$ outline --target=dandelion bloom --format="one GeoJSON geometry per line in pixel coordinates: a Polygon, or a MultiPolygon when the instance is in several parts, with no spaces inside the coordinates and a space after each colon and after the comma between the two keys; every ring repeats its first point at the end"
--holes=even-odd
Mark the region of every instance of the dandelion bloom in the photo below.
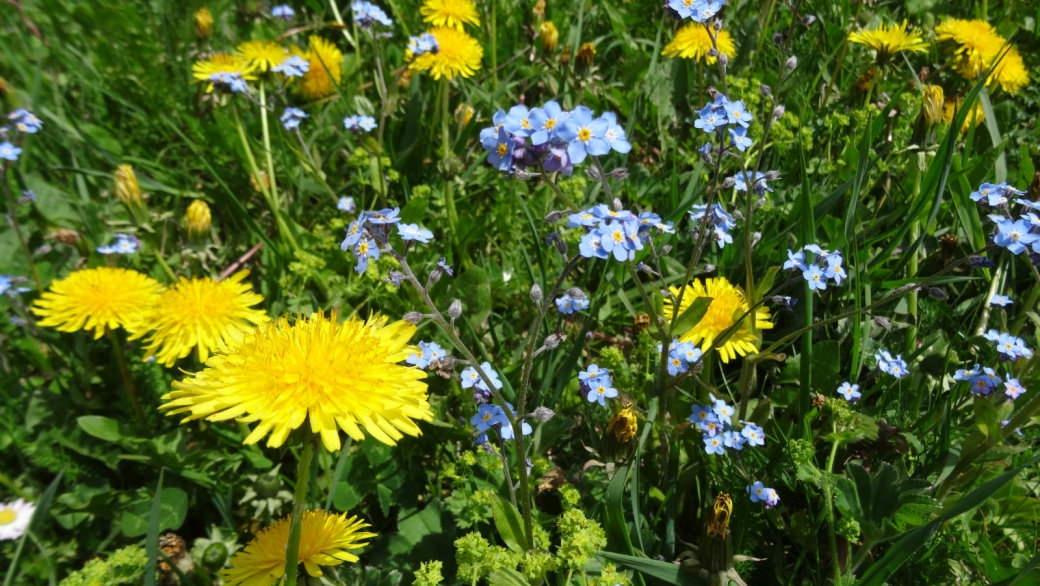
{"type": "Polygon", "coordinates": [[[239,45],[236,50],[236,54],[243,60],[248,63],[256,70],[262,72],[266,72],[278,65],[288,56],[288,51],[283,47],[274,42],[268,41],[248,41],[239,45]]]}
{"type": "Polygon", "coordinates": [[[204,200],[196,199],[188,207],[185,218],[189,233],[193,235],[200,235],[209,231],[211,226],[211,211],[209,206],[204,200]]]}
{"type": "Polygon", "coordinates": [[[0,504],[0,540],[13,540],[22,536],[26,530],[35,511],[35,505],[20,498],[14,501],[0,504]]]}
{"type": "Polygon", "coordinates": [[[423,22],[428,23],[436,27],[451,27],[462,31],[465,23],[479,27],[480,21],[475,4],[472,0],[426,0],[419,10],[423,16],[423,22]]]}
{"type": "Polygon", "coordinates": [[[163,288],[158,282],[139,272],[120,268],[100,267],[75,271],[64,279],[54,282],[32,306],[33,313],[43,318],[38,324],[47,327],[54,327],[60,331],[69,332],[94,329],[94,339],[100,338],[106,331],[138,322],[158,300],[163,288]]]}
{"type": "Polygon", "coordinates": [[[309,50],[305,52],[294,46],[293,52],[301,56],[308,61],[309,69],[303,75],[299,90],[303,95],[311,99],[320,99],[335,93],[336,87],[340,82],[342,75],[343,53],[332,43],[316,35],[310,35],[309,40],[309,50]]]}
{"type": "MultiPolygon", "coordinates": [[[[677,57],[702,61],[710,65],[717,61],[717,57],[708,56],[708,52],[713,48],[712,40],[702,24],[696,23],[690,23],[677,31],[675,38],[663,48],[662,54],[671,57],[677,57]]],[[[718,33],[716,41],[719,52],[725,54],[732,60],[736,55],[736,50],[733,38],[725,29],[718,33]]]]}
{"type": "Polygon", "coordinates": [[[553,21],[544,21],[539,27],[539,38],[544,49],[549,52],[553,52],[557,48],[559,39],[559,32],[553,21]]]}
{"type": "MultiPolygon", "coordinates": [[[[335,566],[345,562],[356,562],[359,558],[347,550],[357,550],[367,545],[367,541],[377,535],[360,530],[370,526],[355,516],[348,518],[346,514],[338,515],[323,510],[312,510],[303,512],[298,561],[303,564],[308,575],[316,578],[324,575],[320,566],[335,566]]],[[[284,577],[287,544],[289,536],[291,519],[290,515],[261,530],[251,542],[228,561],[231,567],[221,571],[225,586],[271,586],[284,577]]]]}
{"type": "Polygon", "coordinates": [[[994,27],[984,20],[947,19],[935,27],[936,38],[941,41],[952,41],[958,45],[955,51],[955,70],[965,79],[974,80],[996,63],[994,70],[986,81],[986,85],[999,84],[1004,90],[1013,95],[1029,83],[1029,75],[1021,56],[1013,46],[1007,46],[1005,51],[1006,39],[999,34],[994,27]]]}
{"type": "Polygon", "coordinates": [[[935,124],[943,119],[944,95],[942,87],[937,85],[928,85],[923,88],[922,107],[923,115],[928,124],[935,124]]]}
{"type": "MultiPolygon", "coordinates": [[[[966,116],[961,127],[961,134],[966,134],[973,126],[977,127],[983,123],[985,119],[984,110],[980,101],[976,100],[973,106],[966,116]]],[[[952,122],[955,112],[963,106],[963,100],[959,98],[954,99],[949,99],[944,102],[942,117],[943,122],[948,124],[952,122]]]]}
{"type": "Polygon", "coordinates": [[[420,71],[429,71],[433,78],[438,80],[442,78],[453,79],[458,76],[471,77],[480,67],[483,54],[483,49],[477,40],[460,30],[448,27],[437,27],[429,31],[438,41],[439,51],[435,53],[430,52],[419,55],[411,62],[409,69],[420,71]]]}
{"type": "Polygon", "coordinates": [[[211,12],[207,7],[203,7],[194,12],[194,18],[197,35],[201,37],[209,37],[211,29],[214,20],[211,12]]]}
{"type": "Polygon", "coordinates": [[[259,422],[243,443],[250,446],[269,434],[268,447],[280,447],[291,432],[309,420],[311,431],[320,435],[325,446],[332,452],[342,447],[337,426],[358,442],[364,439],[364,431],[384,444],[393,445],[406,434],[416,436],[422,433],[413,420],[433,421],[421,369],[399,364],[417,350],[407,342],[417,328],[403,320],[387,325],[387,317],[376,316],[364,321],[355,318],[338,324],[334,311],[329,317],[319,312],[290,324],[286,317],[258,327],[233,348],[218,352],[207,361],[206,369],[172,385],[175,390],[162,398],[168,402],[161,407],[170,414],[189,413],[183,422],[204,418],[213,422],[237,418],[246,423],[259,422]]]}
{"type": "Polygon", "coordinates": [[[926,52],[929,45],[923,40],[920,31],[907,31],[907,21],[904,20],[902,24],[889,26],[882,24],[872,31],[860,31],[849,34],[849,42],[865,45],[875,50],[877,54],[876,61],[884,65],[891,56],[904,51],[915,52],[926,52]]]}
{"type": "Polygon", "coordinates": [[[255,80],[254,67],[250,62],[237,55],[230,55],[222,53],[216,53],[207,60],[195,62],[192,67],[193,76],[196,80],[209,82],[207,93],[212,92],[214,88],[211,77],[220,74],[236,74],[245,80],[255,80]]]}
{"type": "Polygon", "coordinates": [[[226,280],[216,281],[208,277],[188,280],[184,278],[161,295],[151,311],[145,314],[140,322],[128,325],[132,339],[139,338],[152,331],[145,348],[147,357],[155,356],[159,363],[170,366],[197,347],[200,361],[207,361],[211,353],[223,350],[239,342],[258,325],[270,321],[265,312],[251,307],[263,302],[263,296],[252,292],[250,284],[241,282],[250,272],[240,271],[226,280]]]}
{"type": "MultiPolygon", "coordinates": [[[[686,287],[678,313],[680,316],[697,298],[708,297],[713,299],[701,321],[693,328],[680,337],[681,341],[700,345],[702,352],[711,348],[716,338],[733,325],[735,321],[749,309],[749,305],[742,291],[724,278],[709,278],[703,283],[698,279],[686,287]]],[[[738,354],[744,357],[747,353],[757,351],[757,336],[752,333],[745,319],[736,331],[718,350],[723,362],[728,362],[738,354]]],[[[768,308],[761,306],[750,317],[755,320],[756,329],[769,329],[773,328],[768,308]]],[[[679,288],[670,287],[671,296],[664,300],[664,314],[669,317],[673,314],[674,301],[680,294],[679,288]]]]}

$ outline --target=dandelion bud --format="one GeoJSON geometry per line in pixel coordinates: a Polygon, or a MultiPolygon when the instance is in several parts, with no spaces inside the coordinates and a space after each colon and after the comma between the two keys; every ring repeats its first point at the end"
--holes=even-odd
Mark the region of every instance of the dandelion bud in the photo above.
{"type": "Polygon", "coordinates": [[[573,299],[578,300],[585,299],[587,294],[579,288],[575,287],[571,287],[565,292],[573,299]]]}
{"type": "Polygon", "coordinates": [[[801,24],[808,27],[812,25],[817,19],[814,15],[808,15],[802,18],[801,24]]]}
{"type": "Polygon", "coordinates": [[[943,109],[944,105],[944,93],[942,88],[937,85],[929,85],[924,88],[922,109],[924,118],[929,125],[933,125],[942,120],[943,109]]]}
{"type": "Polygon", "coordinates": [[[543,298],[543,293],[541,288],[538,284],[534,284],[531,288],[530,293],[530,299],[536,303],[540,303],[543,298]]]}
{"type": "Polygon", "coordinates": [[[616,168],[609,173],[610,176],[616,180],[623,180],[629,178],[629,173],[626,168],[618,167],[620,168],[616,168]]]}
{"type": "Polygon", "coordinates": [[[786,111],[785,107],[781,104],[774,109],[772,114],[772,118],[774,122],[778,121],[779,119],[783,117],[786,111]]]}
{"type": "Polygon", "coordinates": [[[873,316],[874,323],[886,330],[891,328],[892,326],[889,320],[881,316],[873,316]]]}
{"type": "Polygon", "coordinates": [[[672,245],[668,244],[668,245],[663,246],[661,252],[662,255],[666,255],[670,253],[672,249],[672,245]]]}
{"type": "Polygon", "coordinates": [[[729,66],[728,65],[729,61],[729,57],[726,53],[722,53],[718,55],[718,57],[719,61],[723,67],[729,66]]]}
{"type": "Polygon", "coordinates": [[[772,37],[772,41],[778,46],[782,44],[784,40],[784,35],[781,33],[774,33],[772,37]]]}
{"type": "Polygon", "coordinates": [[[732,188],[735,184],[735,177],[731,176],[724,179],[722,183],[722,189],[728,189],[732,188]]]}
{"type": "Polygon", "coordinates": [[[760,84],[760,95],[764,97],[771,97],[771,87],[765,84],[760,84]]]}
{"type": "Polygon", "coordinates": [[[190,236],[197,237],[204,235],[210,231],[211,223],[211,212],[209,206],[204,200],[196,199],[189,206],[186,213],[185,220],[188,230],[190,236]]]}
{"type": "Polygon", "coordinates": [[[419,323],[422,318],[422,314],[419,312],[414,311],[405,313],[402,319],[406,322],[414,325],[419,323]]]}
{"type": "Polygon", "coordinates": [[[214,21],[212,13],[208,8],[203,7],[194,13],[194,18],[196,33],[200,38],[207,38],[210,34],[211,28],[214,21]]]}
{"type": "Polygon", "coordinates": [[[115,173],[116,193],[119,198],[125,205],[140,204],[142,200],[141,192],[135,174],[131,165],[127,164],[122,164],[117,169],[115,173]]]}
{"type": "Polygon", "coordinates": [[[456,319],[461,316],[463,309],[461,301],[458,299],[454,299],[451,303],[448,310],[448,315],[452,320],[456,319]]]}
{"type": "Polygon", "coordinates": [[[544,49],[549,52],[554,52],[557,47],[559,39],[559,34],[558,30],[552,21],[544,21],[539,28],[539,34],[540,40],[544,49]]]}
{"type": "Polygon", "coordinates": [[[548,421],[554,417],[555,413],[553,410],[543,406],[538,406],[534,411],[532,415],[536,421],[544,423],[548,421]]]}
{"type": "Polygon", "coordinates": [[[585,173],[594,181],[601,181],[601,176],[598,169],[594,166],[590,166],[585,169],[585,173]]]}
{"type": "Polygon", "coordinates": [[[616,198],[614,198],[612,204],[614,211],[622,211],[624,208],[622,203],[620,199],[616,198]]]}
{"type": "Polygon", "coordinates": [[[788,72],[793,71],[797,67],[798,61],[797,56],[792,55],[785,63],[785,67],[788,72]]]}
{"type": "Polygon", "coordinates": [[[565,211],[552,211],[544,217],[543,221],[547,223],[552,224],[559,222],[562,218],[567,212],[565,211]]]}

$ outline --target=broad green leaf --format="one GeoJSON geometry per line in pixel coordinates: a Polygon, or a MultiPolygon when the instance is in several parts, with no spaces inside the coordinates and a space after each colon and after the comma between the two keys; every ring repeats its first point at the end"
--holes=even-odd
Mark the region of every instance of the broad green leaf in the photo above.
{"type": "Polygon", "coordinates": [[[625,519],[623,504],[624,492],[629,471],[629,466],[622,466],[616,470],[613,478],[607,488],[606,500],[605,519],[604,523],[609,542],[613,548],[619,548],[631,555],[635,554],[625,519]]]}
{"type": "Polygon", "coordinates": [[[976,427],[992,442],[999,442],[1002,437],[1002,429],[999,423],[998,417],[995,406],[987,398],[979,396],[974,396],[974,410],[976,427]]]}
{"type": "MultiPolygon", "coordinates": [[[[145,568],[144,586],[154,586],[155,582],[157,561],[159,549],[159,537],[161,518],[161,508],[162,502],[164,469],[161,469],[154,496],[149,511],[145,528],[146,538],[145,546],[147,559],[145,568]]],[[[127,516],[124,511],[124,532],[129,537],[138,536],[127,534],[125,523],[127,516]]]]}
{"type": "Polygon", "coordinates": [[[102,440],[115,443],[119,442],[125,438],[120,432],[118,422],[114,419],[101,416],[82,416],[76,419],[78,424],[87,434],[102,440]]]}
{"type": "Polygon", "coordinates": [[[502,567],[495,570],[490,573],[488,580],[491,586],[529,586],[529,583],[523,575],[514,569],[502,567]]]}
{"type": "Polygon", "coordinates": [[[453,286],[454,295],[463,302],[463,315],[475,330],[491,313],[491,293],[490,284],[486,272],[482,267],[474,266],[459,275],[453,286]]]}
{"type": "Polygon", "coordinates": [[[597,555],[639,572],[647,576],[678,586],[706,586],[710,583],[698,575],[682,569],[679,565],[663,561],[602,551],[598,551],[597,555]]]}
{"type": "Polygon", "coordinates": [[[175,530],[180,528],[187,514],[188,504],[187,494],[181,489],[175,487],[161,488],[161,494],[149,501],[140,502],[133,505],[123,513],[120,525],[124,535],[131,538],[146,535],[149,531],[153,513],[158,515],[156,522],[160,530],[175,530]],[[153,512],[158,505],[158,513],[153,512]]]}
{"type": "Polygon", "coordinates": [[[772,266],[767,270],[765,275],[756,285],[754,299],[753,301],[760,301],[773,287],[775,282],[776,276],[781,268],[781,266],[772,266]]]}
{"type": "Polygon", "coordinates": [[[494,522],[497,530],[508,548],[521,554],[529,549],[524,531],[523,520],[519,511],[511,503],[500,496],[496,495],[491,502],[494,522]]]}
{"type": "MultiPolygon", "coordinates": [[[[696,299],[677,317],[672,326],[671,335],[675,338],[680,337],[698,324],[702,320],[713,300],[711,297],[701,297],[696,299]]],[[[667,320],[672,316],[668,315],[663,317],[667,320]]]]}

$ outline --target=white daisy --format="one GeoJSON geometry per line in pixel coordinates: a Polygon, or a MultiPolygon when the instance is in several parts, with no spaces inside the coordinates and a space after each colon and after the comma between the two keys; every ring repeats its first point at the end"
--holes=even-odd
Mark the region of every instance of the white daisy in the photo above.
{"type": "Polygon", "coordinates": [[[35,505],[22,499],[18,499],[12,502],[0,504],[0,540],[12,540],[21,537],[27,529],[31,519],[35,510],[35,505]]]}

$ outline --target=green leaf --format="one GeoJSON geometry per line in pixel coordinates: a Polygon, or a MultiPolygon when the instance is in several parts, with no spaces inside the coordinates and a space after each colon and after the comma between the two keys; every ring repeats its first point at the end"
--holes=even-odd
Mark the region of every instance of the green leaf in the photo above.
{"type": "Polygon", "coordinates": [[[123,151],[121,144],[112,135],[107,129],[96,125],[86,123],[80,125],[80,130],[97,144],[101,148],[117,156],[121,155],[123,151]]]}
{"type": "Polygon", "coordinates": [[[870,567],[855,586],[882,586],[894,572],[936,533],[942,524],[953,518],[977,508],[1008,482],[1018,477],[1022,472],[1040,461],[1040,453],[1022,465],[1008,471],[980,486],[963,497],[937,517],[925,525],[912,531],[891,546],[883,557],[870,567]]]}
{"type": "MultiPolygon", "coordinates": [[[[673,324],[671,333],[673,337],[680,337],[698,324],[703,318],[713,300],[711,297],[701,297],[694,300],[676,319],[673,324]]],[[[667,322],[670,316],[664,316],[667,322]]]]}
{"type": "Polygon", "coordinates": [[[1002,437],[1002,429],[999,423],[997,412],[993,403],[984,397],[976,396],[974,400],[975,423],[979,430],[986,435],[991,442],[999,442],[1002,437]]]}
{"type": "MultiPolygon", "coordinates": [[[[145,532],[147,533],[145,546],[147,559],[145,567],[144,580],[144,586],[155,586],[157,560],[159,548],[159,539],[163,485],[164,469],[160,469],[160,474],[155,492],[151,505],[145,532]]],[[[124,523],[127,517],[124,513],[124,523]]]]}
{"type": "Polygon", "coordinates": [[[99,439],[110,442],[117,443],[125,438],[120,432],[118,422],[114,419],[101,416],[82,416],[77,419],[78,426],[88,434],[99,439]]]}
{"type": "MultiPolygon", "coordinates": [[[[660,290],[652,286],[650,289],[650,296],[654,311],[657,316],[662,316],[667,322],[667,318],[664,314],[663,308],[664,304],[664,300],[660,290]]],[[[653,324],[656,330],[657,324],[653,324]]]]}
{"type": "Polygon", "coordinates": [[[811,387],[826,396],[830,396],[837,387],[839,376],[841,372],[841,346],[839,341],[829,340],[812,344],[813,358],[811,366],[811,387]]]}
{"type": "Polygon", "coordinates": [[[529,586],[529,584],[524,576],[514,569],[506,568],[498,568],[490,573],[488,580],[491,586],[529,586]]]}
{"type": "Polygon", "coordinates": [[[661,580],[669,584],[684,586],[706,586],[710,583],[698,575],[681,569],[680,566],[667,562],[603,551],[598,551],[597,555],[639,572],[647,576],[661,580]]]}
{"type": "Polygon", "coordinates": [[[151,502],[145,501],[137,503],[125,511],[121,519],[121,529],[127,537],[139,537],[149,532],[155,507],[158,506],[158,517],[156,521],[160,530],[176,530],[184,523],[188,506],[187,494],[181,489],[174,487],[169,487],[161,490],[151,502]]]}
{"type": "Polygon", "coordinates": [[[769,267],[764,277],[757,283],[755,291],[754,301],[761,300],[772,288],[775,282],[776,276],[782,267],[780,266],[769,267]]]}
{"type": "Polygon", "coordinates": [[[521,554],[529,549],[526,539],[522,517],[516,507],[500,496],[496,495],[491,502],[493,517],[496,528],[509,549],[521,554]]]}
{"type": "Polygon", "coordinates": [[[606,496],[605,520],[604,525],[612,548],[619,548],[631,555],[635,554],[625,517],[623,506],[624,491],[629,473],[629,466],[622,466],[616,470],[613,478],[608,486],[606,496]]]}
{"type": "Polygon", "coordinates": [[[842,514],[852,519],[857,519],[862,517],[862,511],[855,483],[846,477],[842,477],[835,482],[834,487],[836,491],[835,500],[835,505],[842,514]]]}
{"type": "Polygon", "coordinates": [[[464,315],[475,330],[491,313],[491,294],[490,283],[486,272],[482,267],[474,266],[459,275],[454,284],[454,293],[463,303],[464,315]]]}

